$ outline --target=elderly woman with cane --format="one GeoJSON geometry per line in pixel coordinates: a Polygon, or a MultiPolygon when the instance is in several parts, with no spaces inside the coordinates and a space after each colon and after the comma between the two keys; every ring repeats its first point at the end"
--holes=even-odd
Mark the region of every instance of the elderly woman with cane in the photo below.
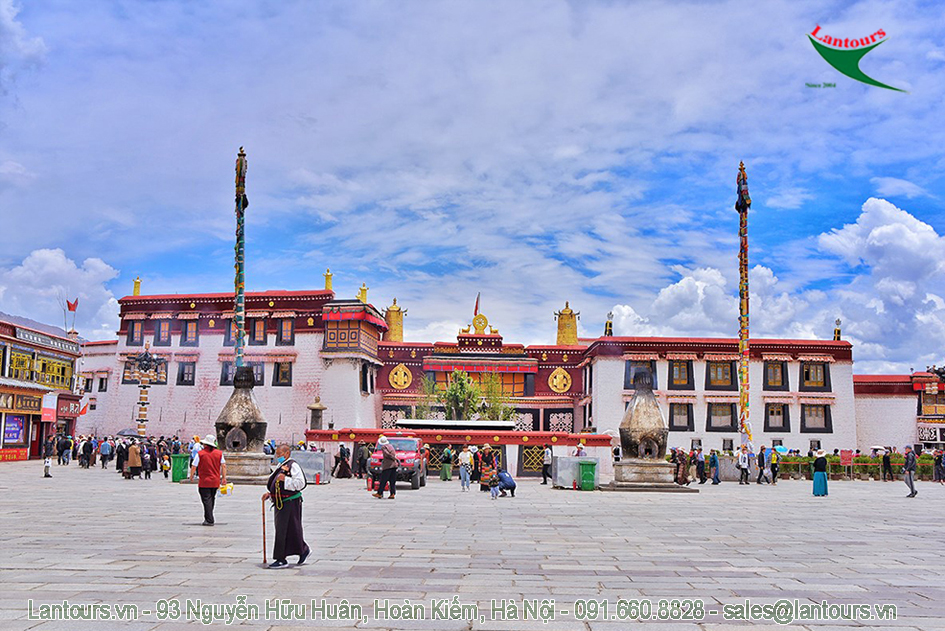
{"type": "Polygon", "coordinates": [[[291,450],[287,444],[277,446],[275,454],[277,465],[267,483],[268,492],[263,494],[262,500],[271,500],[274,511],[275,538],[273,550],[273,562],[268,567],[273,569],[288,566],[287,556],[299,555],[298,565],[302,565],[311,552],[310,547],[304,542],[302,524],[302,491],[307,484],[304,473],[298,463],[290,458],[291,450]]]}

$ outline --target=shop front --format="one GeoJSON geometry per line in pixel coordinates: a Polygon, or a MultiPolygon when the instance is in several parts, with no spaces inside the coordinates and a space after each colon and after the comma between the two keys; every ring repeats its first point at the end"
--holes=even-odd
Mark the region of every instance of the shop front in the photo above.
{"type": "Polygon", "coordinates": [[[39,390],[32,391],[27,388],[0,388],[0,424],[2,424],[2,442],[0,442],[0,461],[13,460],[27,460],[30,453],[31,430],[39,423],[42,401],[41,395],[43,391],[39,390]]]}
{"type": "Polygon", "coordinates": [[[80,414],[80,397],[71,393],[61,393],[58,395],[56,419],[56,432],[74,436],[76,421],[80,414]]]}

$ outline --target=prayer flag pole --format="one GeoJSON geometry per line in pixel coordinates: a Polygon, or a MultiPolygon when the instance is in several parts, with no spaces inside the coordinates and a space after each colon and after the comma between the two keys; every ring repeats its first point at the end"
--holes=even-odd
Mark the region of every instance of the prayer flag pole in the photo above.
{"type": "Polygon", "coordinates": [[[739,362],[738,366],[739,386],[739,430],[741,438],[741,444],[746,445],[751,449],[752,435],[749,418],[749,311],[748,224],[748,213],[751,203],[744,163],[740,162],[737,178],[737,200],[734,208],[739,212],[739,235],[740,239],[739,256],[739,270],[740,274],[739,289],[739,362]]]}
{"type": "Polygon", "coordinates": [[[234,316],[236,327],[235,356],[235,367],[238,371],[244,364],[245,324],[245,274],[244,257],[245,251],[244,218],[245,210],[248,206],[248,199],[245,194],[245,180],[247,167],[246,154],[241,146],[236,163],[236,219],[235,268],[235,293],[234,316]]]}

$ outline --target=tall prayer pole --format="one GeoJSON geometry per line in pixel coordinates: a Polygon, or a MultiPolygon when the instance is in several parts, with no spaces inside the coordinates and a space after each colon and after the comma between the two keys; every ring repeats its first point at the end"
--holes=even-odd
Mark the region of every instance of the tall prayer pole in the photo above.
{"type": "Polygon", "coordinates": [[[245,194],[245,180],[247,167],[246,154],[241,146],[236,163],[236,219],[237,223],[235,249],[235,295],[234,316],[236,327],[235,356],[235,366],[238,371],[244,364],[245,320],[245,277],[244,254],[245,247],[244,226],[244,216],[245,210],[248,205],[248,199],[245,194]]]}
{"type": "Polygon", "coordinates": [[[740,239],[739,258],[739,362],[738,366],[739,384],[739,430],[741,437],[741,444],[751,447],[752,435],[749,417],[749,302],[748,234],[747,227],[749,210],[751,205],[744,162],[740,162],[737,180],[737,201],[734,208],[739,212],[739,235],[740,239]]]}

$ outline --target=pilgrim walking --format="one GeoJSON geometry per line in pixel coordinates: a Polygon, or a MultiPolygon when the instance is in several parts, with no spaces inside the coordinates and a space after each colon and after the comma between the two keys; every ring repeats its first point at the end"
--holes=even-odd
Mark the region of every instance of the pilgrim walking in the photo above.
{"type": "Polygon", "coordinates": [[[289,445],[284,444],[277,447],[276,452],[277,467],[271,474],[267,483],[268,492],[262,495],[263,500],[271,500],[274,510],[275,538],[273,550],[273,561],[268,568],[280,568],[288,565],[287,556],[299,556],[298,565],[302,565],[310,553],[310,548],[304,540],[302,522],[302,491],[307,485],[304,473],[299,464],[290,458],[291,452],[289,445]]]}
{"type": "Polygon", "coordinates": [[[217,448],[216,438],[212,435],[207,435],[201,442],[203,449],[194,453],[190,471],[190,480],[193,481],[194,473],[198,474],[198,490],[204,510],[204,526],[213,526],[215,522],[213,514],[216,494],[221,485],[226,483],[226,463],[222,451],[217,448]]]}

